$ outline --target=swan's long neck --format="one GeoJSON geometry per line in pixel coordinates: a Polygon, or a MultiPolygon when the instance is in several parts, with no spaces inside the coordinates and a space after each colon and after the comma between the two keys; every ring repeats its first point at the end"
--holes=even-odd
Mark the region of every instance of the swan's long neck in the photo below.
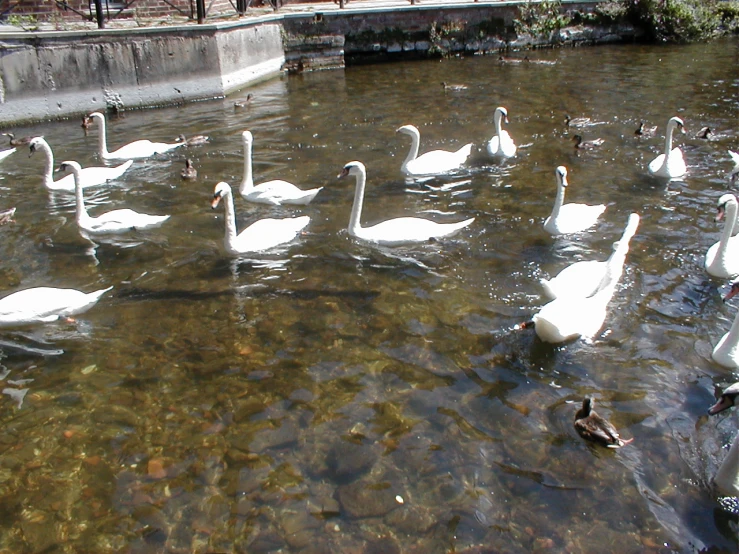
{"type": "Polygon", "coordinates": [[[724,264],[727,253],[729,240],[732,238],[733,229],[736,224],[737,212],[737,204],[734,200],[726,203],[724,218],[724,226],[720,240],[718,249],[716,253],[716,259],[720,261],[720,263],[724,264]]]}
{"type": "Polygon", "coordinates": [[[53,186],[53,169],[54,163],[53,154],[49,145],[42,141],[41,145],[41,149],[45,156],[44,182],[45,186],[49,187],[53,186]]]}
{"type": "Polygon", "coordinates": [[[232,194],[227,194],[223,199],[225,206],[225,234],[224,239],[227,249],[235,250],[235,246],[237,234],[234,203],[232,194]]]}
{"type": "Polygon", "coordinates": [[[80,171],[78,167],[72,167],[73,171],[75,187],[76,211],[76,220],[79,226],[87,222],[90,218],[84,203],[83,190],[81,183],[80,171]]]}
{"type": "Polygon", "coordinates": [[[366,181],[366,171],[362,171],[356,175],[355,195],[348,229],[350,235],[355,235],[361,228],[361,215],[363,204],[363,200],[366,181]]]}
{"type": "Polygon", "coordinates": [[[593,296],[600,296],[605,304],[609,302],[622,275],[626,257],[629,250],[630,241],[637,229],[640,219],[637,214],[631,214],[623,234],[612,254],[607,261],[605,274],[593,296]]]}
{"type": "Polygon", "coordinates": [[[555,200],[550,217],[553,220],[557,218],[561,208],[564,202],[565,191],[566,185],[566,177],[558,177],[558,185],[557,192],[555,200]]]}
{"type": "Polygon", "coordinates": [[[673,133],[676,126],[672,121],[667,127],[665,141],[665,153],[666,158],[671,153],[672,147],[673,133]]]}
{"type": "Polygon", "coordinates": [[[502,112],[498,111],[496,111],[494,116],[494,120],[495,132],[497,136],[501,136],[502,124],[501,125],[502,118],[502,112]]]}
{"type": "Polygon", "coordinates": [[[726,457],[722,463],[715,476],[714,481],[722,494],[734,496],[739,496],[739,435],[737,435],[726,457]]]}
{"type": "Polygon", "coordinates": [[[419,133],[415,132],[410,135],[412,140],[410,149],[406,158],[402,165],[404,165],[416,159],[418,154],[420,142],[420,138],[419,133]]]}
{"type": "Polygon", "coordinates": [[[243,172],[243,178],[239,188],[239,191],[241,195],[247,194],[254,189],[254,184],[252,172],[252,144],[249,140],[244,140],[244,149],[243,172]]]}
{"type": "Polygon", "coordinates": [[[727,334],[725,339],[722,343],[722,351],[734,352],[739,344],[739,310],[735,317],[731,327],[727,334]]]}
{"type": "Polygon", "coordinates": [[[104,117],[97,117],[96,120],[99,127],[99,135],[98,139],[100,156],[105,159],[109,154],[107,147],[106,134],[106,123],[104,117]]]}

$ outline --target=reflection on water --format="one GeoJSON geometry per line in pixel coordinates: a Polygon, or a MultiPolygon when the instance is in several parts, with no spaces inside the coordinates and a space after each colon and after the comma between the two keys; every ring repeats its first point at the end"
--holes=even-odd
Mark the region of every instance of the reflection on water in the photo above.
{"type": "MultiPolygon", "coordinates": [[[[491,57],[367,66],[280,78],[254,87],[248,107],[234,111],[233,98],[153,111],[128,112],[107,126],[111,148],[141,137],[171,142],[178,134],[211,136],[210,143],[135,163],[123,179],[85,194],[92,214],[121,207],[173,215],[161,228],[91,244],[75,229],[72,196],[43,190],[41,161],[20,150],[0,164],[1,207],[17,206],[16,223],[0,227],[0,274],[5,292],[32,286],[72,287],[88,291],[113,284],[115,290],[75,322],[2,331],[3,388],[28,391],[18,409],[19,391],[2,396],[0,448],[0,550],[120,552],[477,552],[546,549],[577,552],[737,551],[738,518],[714,499],[706,485],[737,426],[736,413],[719,422],[704,417],[715,391],[738,377],[713,363],[709,352],[733,319],[736,304],[719,301],[728,284],[706,276],[701,258],[721,231],[713,220],[716,200],[728,187],[729,149],[738,150],[739,82],[735,70],[739,47],[735,41],[685,47],[607,47],[544,51],[536,55],[555,64],[503,64],[491,57]],[[574,260],[605,259],[631,211],[643,217],[601,336],[559,348],[541,343],[531,331],[514,330],[544,303],[538,279],[552,276],[574,260]],[[305,234],[278,251],[234,261],[223,254],[223,214],[209,208],[215,182],[239,183],[243,170],[241,131],[253,132],[255,182],[281,178],[305,188],[325,187],[308,207],[276,207],[236,201],[239,228],[259,217],[311,216],[305,234]],[[335,177],[350,160],[361,160],[369,169],[363,223],[417,213],[441,219],[477,218],[463,233],[441,242],[403,248],[376,248],[352,240],[346,231],[355,186],[335,177]],[[421,151],[484,143],[493,133],[492,114],[498,104],[509,109],[508,130],[520,148],[515,158],[497,163],[478,153],[468,171],[445,178],[406,182],[398,170],[409,145],[394,130],[411,122],[421,130],[421,151]],[[601,222],[588,234],[553,239],[540,228],[554,201],[556,165],[569,170],[568,201],[608,204],[601,222]],[[583,443],[571,424],[584,395],[594,396],[601,410],[633,444],[615,452],[583,443]],[[673,114],[682,117],[690,132],[675,139],[684,151],[690,175],[667,186],[646,175],[646,164],[663,149],[663,127],[673,114]],[[578,129],[586,139],[603,138],[603,146],[586,152],[574,149],[565,114],[599,123],[578,129]],[[186,156],[199,170],[195,182],[179,178],[186,156]],[[634,136],[640,121],[660,127],[655,138],[634,136]],[[711,141],[692,137],[704,125],[715,131],[711,141]],[[461,91],[444,90],[441,80],[468,85],[461,91]]],[[[45,135],[57,159],[97,165],[95,129],[85,137],[76,120],[15,129],[17,135],[45,135]]]]}

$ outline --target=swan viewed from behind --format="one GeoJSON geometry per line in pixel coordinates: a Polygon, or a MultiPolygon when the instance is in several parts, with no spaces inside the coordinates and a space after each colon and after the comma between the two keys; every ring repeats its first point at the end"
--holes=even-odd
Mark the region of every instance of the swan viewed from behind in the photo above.
{"type": "Polygon", "coordinates": [[[224,182],[218,182],[215,187],[211,206],[215,210],[222,199],[225,207],[225,226],[224,247],[228,254],[235,256],[247,253],[264,251],[293,240],[310,222],[310,217],[306,215],[294,218],[285,218],[281,219],[267,218],[257,220],[241,232],[237,234],[234,203],[230,185],[224,182]]]}
{"type": "Polygon", "coordinates": [[[711,276],[727,279],[739,275],[739,236],[733,236],[733,231],[737,224],[737,212],[739,211],[736,197],[730,193],[720,196],[717,205],[716,221],[725,220],[720,240],[712,245],[707,251],[705,259],[705,269],[711,276]]]}
{"type": "MultiPolygon", "coordinates": [[[[597,289],[590,297],[564,297],[553,300],[542,307],[532,320],[536,332],[541,340],[550,343],[563,343],[580,337],[588,339],[594,337],[600,330],[603,325],[607,311],[607,307],[614,293],[622,274],[628,248],[616,248],[608,261],[605,274],[597,289]]],[[[631,213],[626,228],[637,228],[640,219],[638,214],[631,213]]]]}
{"type": "Polygon", "coordinates": [[[629,249],[630,241],[637,229],[639,222],[638,218],[629,218],[620,240],[613,244],[613,251],[608,260],[602,261],[590,260],[576,262],[563,269],[557,276],[550,280],[541,280],[545,295],[551,299],[576,296],[585,297],[590,296],[595,293],[606,274],[608,265],[612,257],[624,257],[629,249]]]}
{"type": "Polygon", "coordinates": [[[139,230],[157,227],[169,219],[170,215],[159,216],[140,213],[130,209],[118,209],[107,212],[97,217],[91,217],[85,208],[80,176],[80,165],[74,161],[64,161],[59,168],[64,171],[71,170],[75,179],[76,217],[77,224],[82,235],[91,234],[108,234],[125,232],[133,230],[139,230]]]}
{"type": "Polygon", "coordinates": [[[370,242],[390,246],[422,242],[449,236],[470,225],[474,220],[473,218],[453,223],[438,223],[421,217],[403,217],[390,219],[369,227],[361,227],[361,217],[366,179],[366,170],[364,164],[358,161],[352,161],[345,165],[338,177],[342,178],[351,175],[356,178],[355,193],[348,231],[351,236],[370,242]]]}
{"type": "Polygon", "coordinates": [[[255,185],[253,180],[252,167],[252,155],[253,135],[249,130],[242,132],[242,138],[244,150],[244,165],[243,178],[239,188],[239,192],[243,198],[249,201],[274,205],[288,204],[299,205],[308,205],[322,189],[322,187],[306,190],[302,190],[292,183],[282,180],[273,180],[255,185]]]}
{"type": "Polygon", "coordinates": [[[486,148],[489,155],[495,157],[500,157],[505,158],[514,156],[516,152],[517,148],[514,142],[507,131],[502,129],[502,121],[508,122],[508,113],[505,107],[497,107],[494,113],[494,118],[495,134],[487,143],[486,148]]]}
{"type": "Polygon", "coordinates": [[[106,123],[105,116],[99,112],[94,112],[89,115],[97,125],[99,133],[99,155],[104,160],[145,158],[183,146],[185,142],[169,143],[153,142],[149,140],[143,139],[132,142],[125,145],[112,152],[108,152],[106,134],[106,123]]]}
{"type": "Polygon", "coordinates": [[[684,122],[678,117],[672,117],[668,122],[666,130],[665,141],[665,148],[664,153],[658,156],[648,164],[648,170],[651,175],[664,178],[675,179],[682,177],[687,173],[687,169],[681,149],[678,147],[672,148],[673,133],[677,129],[684,134],[684,122]]]}
{"type": "MultiPolygon", "coordinates": [[[[34,137],[29,144],[30,155],[40,151],[45,155],[45,164],[43,182],[47,189],[57,191],[61,191],[74,192],[75,188],[74,175],[71,173],[54,182],[53,178],[54,160],[52,149],[46,140],[42,137],[34,137]]],[[[123,175],[133,164],[133,160],[129,160],[118,166],[112,167],[101,167],[103,166],[81,168],[80,173],[80,179],[82,188],[88,188],[104,184],[123,175]]]]}
{"type": "Polygon", "coordinates": [[[554,205],[551,213],[544,223],[544,229],[552,235],[567,234],[583,231],[593,226],[606,209],[606,205],[590,205],[574,203],[563,205],[565,192],[568,185],[567,176],[567,169],[563,166],[558,166],[555,171],[557,182],[557,192],[554,205]]]}
{"type": "Polygon", "coordinates": [[[46,287],[36,287],[18,291],[0,299],[0,327],[52,322],[62,318],[82,313],[94,306],[103,295],[114,287],[110,286],[90,293],[84,293],[74,289],[46,287]]]}
{"type": "Polygon", "coordinates": [[[451,172],[459,169],[465,164],[471,153],[473,144],[469,143],[458,150],[453,152],[444,150],[435,150],[427,152],[420,156],[418,154],[420,143],[420,133],[414,125],[405,125],[398,128],[396,132],[409,135],[412,141],[409,152],[401,166],[401,171],[405,176],[417,177],[439,175],[451,172]]]}

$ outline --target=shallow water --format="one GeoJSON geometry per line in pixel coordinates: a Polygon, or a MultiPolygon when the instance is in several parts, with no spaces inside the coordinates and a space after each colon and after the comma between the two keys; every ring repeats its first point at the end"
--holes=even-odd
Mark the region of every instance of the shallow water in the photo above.
{"type": "MultiPolygon", "coordinates": [[[[275,79],[223,100],[138,112],[108,122],[110,147],[142,137],[168,142],[178,135],[208,134],[211,143],[138,162],[121,180],[85,193],[92,213],[123,206],[173,217],[159,229],[89,243],[75,228],[72,195],[46,192],[41,183],[42,157],[21,150],[0,164],[0,207],[17,206],[16,222],[0,228],[0,273],[5,293],[32,286],[115,289],[75,321],[0,331],[5,389],[29,389],[21,404],[5,393],[0,404],[0,552],[510,552],[537,549],[574,552],[736,551],[739,543],[738,517],[722,507],[706,486],[739,421],[735,415],[709,421],[705,414],[717,391],[738,377],[710,360],[711,348],[732,323],[737,304],[720,302],[729,284],[707,276],[702,266],[705,251],[720,235],[714,204],[728,188],[729,149],[739,150],[739,42],[682,47],[626,46],[536,51],[529,56],[557,63],[502,65],[492,57],[365,66],[275,79]],[[579,259],[605,259],[632,211],[642,218],[602,332],[594,339],[552,348],[513,326],[530,318],[544,302],[539,281],[579,259]],[[253,131],[256,182],[277,178],[324,190],[307,207],[272,207],[235,200],[239,229],[262,216],[311,215],[307,232],[280,250],[233,261],[223,253],[223,211],[209,208],[215,182],[238,184],[242,170],[241,131],[253,131]],[[476,217],[474,224],[454,238],[413,247],[379,248],[356,242],[346,232],[354,186],[336,175],[351,159],[364,162],[369,172],[363,222],[416,213],[447,221],[476,217]],[[492,110],[506,105],[518,155],[500,164],[480,155],[460,174],[407,184],[398,171],[410,142],[394,129],[411,122],[421,130],[421,151],[483,143],[493,135],[492,110]],[[553,240],[540,227],[552,206],[558,164],[569,169],[567,200],[609,205],[599,224],[589,232],[553,240]],[[585,395],[634,443],[616,452],[593,446],[579,438],[571,425],[576,410],[585,395]],[[689,165],[689,176],[667,185],[646,175],[646,164],[662,150],[664,125],[673,114],[682,117],[689,132],[676,138],[689,165]],[[596,152],[577,153],[563,124],[565,114],[595,120],[582,134],[607,141],[596,152]],[[196,182],[184,182],[178,177],[187,155],[200,171],[196,182]],[[633,134],[640,120],[660,127],[656,137],[637,139],[633,134]],[[692,138],[704,124],[715,130],[714,141],[692,138]],[[444,91],[441,81],[467,84],[463,92],[444,91]],[[247,109],[232,106],[249,92],[255,96],[247,109]]],[[[96,166],[97,129],[86,136],[75,120],[14,129],[16,135],[43,134],[57,157],[96,166]]]]}

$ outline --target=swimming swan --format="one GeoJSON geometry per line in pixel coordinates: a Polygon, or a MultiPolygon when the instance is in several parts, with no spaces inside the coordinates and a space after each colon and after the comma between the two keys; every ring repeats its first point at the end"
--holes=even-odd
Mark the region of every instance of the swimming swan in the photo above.
{"type": "Polygon", "coordinates": [[[80,165],[74,161],[66,161],[61,164],[60,169],[66,171],[71,169],[74,176],[75,184],[76,210],[76,221],[81,232],[91,234],[98,234],[119,233],[128,231],[145,229],[159,226],[171,216],[158,216],[139,213],[129,209],[119,209],[104,213],[97,217],[90,217],[84,204],[83,191],[80,180],[80,165]]]}
{"type": "MultiPolygon", "coordinates": [[[[549,343],[560,343],[581,337],[586,338],[591,338],[599,332],[605,320],[607,308],[622,274],[628,248],[616,248],[607,265],[605,274],[597,289],[590,297],[566,297],[558,298],[543,306],[539,312],[533,318],[533,324],[536,332],[540,339],[549,343]]],[[[632,213],[629,217],[627,229],[637,227],[640,219],[638,214],[632,213]]]]}
{"type": "Polygon", "coordinates": [[[15,147],[0,152],[0,161],[4,160],[6,158],[12,154],[16,151],[15,147]]]}
{"type": "Polygon", "coordinates": [[[585,297],[590,296],[595,292],[605,276],[610,259],[616,256],[624,256],[628,250],[630,241],[637,229],[639,222],[638,218],[629,218],[627,225],[619,241],[615,242],[613,246],[613,251],[609,259],[604,261],[589,260],[576,262],[563,269],[557,276],[549,280],[544,279],[540,281],[544,289],[545,295],[551,299],[576,296],[585,297]]]}
{"type": "Polygon", "coordinates": [[[684,123],[679,117],[672,117],[668,122],[666,131],[665,146],[665,151],[648,164],[648,170],[650,174],[659,177],[674,179],[684,176],[687,172],[686,166],[682,152],[679,147],[672,148],[673,132],[677,129],[684,133],[684,123]]]}
{"type": "Polygon", "coordinates": [[[567,169],[563,166],[558,166],[555,171],[558,189],[554,205],[551,213],[544,223],[544,229],[552,235],[575,233],[585,230],[594,225],[606,209],[606,205],[591,205],[572,203],[563,205],[565,193],[565,189],[568,185],[567,178],[567,169]]]}
{"type": "Polygon", "coordinates": [[[471,153],[472,143],[467,144],[455,152],[440,150],[429,151],[418,157],[420,134],[417,128],[412,125],[404,125],[395,131],[405,134],[410,135],[412,140],[411,147],[407,156],[401,166],[401,172],[408,176],[427,176],[443,174],[459,169],[464,165],[471,153]]]}
{"type": "Polygon", "coordinates": [[[501,121],[508,123],[508,114],[506,108],[502,107],[497,107],[494,113],[494,117],[495,135],[487,142],[487,151],[490,156],[497,157],[511,157],[515,155],[517,148],[514,142],[507,131],[503,130],[501,125],[501,121]]]}
{"type": "MultiPolygon", "coordinates": [[[[713,483],[719,494],[729,496],[739,496],[739,432],[731,445],[728,453],[717,471],[713,479],[713,483]]],[[[719,399],[708,411],[709,415],[715,415],[735,405],[736,398],[739,393],[739,383],[734,383],[724,391],[719,399]]]]}
{"type": "MultiPolygon", "coordinates": [[[[713,350],[711,356],[714,361],[723,366],[728,368],[735,369],[739,368],[739,312],[738,310],[733,322],[729,331],[723,335],[713,350]]],[[[722,301],[727,301],[739,292],[739,281],[732,283],[731,288],[722,301]]]]}
{"type": "Polygon", "coordinates": [[[51,322],[63,317],[82,313],[94,306],[103,295],[114,287],[113,286],[90,293],[86,293],[73,289],[45,287],[38,287],[22,290],[9,295],[0,300],[0,326],[8,326],[51,322]]]}
{"type": "MultiPolygon", "coordinates": [[[[44,184],[49,190],[74,192],[75,188],[74,178],[74,174],[69,174],[56,181],[53,180],[54,159],[51,147],[43,137],[34,137],[29,146],[31,154],[40,151],[45,154],[44,184]]],[[[80,176],[82,188],[92,187],[103,184],[119,177],[133,164],[133,160],[129,160],[118,166],[114,167],[88,167],[80,169],[80,176]]]]}
{"type": "Polygon", "coordinates": [[[154,142],[144,139],[135,141],[127,144],[112,152],[108,152],[106,138],[106,125],[105,116],[99,112],[94,112],[89,115],[99,127],[99,154],[104,160],[145,158],[183,146],[185,142],[169,143],[154,142]]]}
{"type": "Polygon", "coordinates": [[[274,205],[288,204],[301,205],[308,205],[323,187],[306,190],[302,190],[293,184],[283,180],[274,180],[254,185],[252,173],[252,151],[253,137],[251,131],[244,131],[242,135],[244,150],[244,170],[243,179],[238,190],[242,197],[249,201],[274,205]]]}
{"type": "Polygon", "coordinates": [[[402,217],[387,220],[370,227],[361,227],[361,216],[366,180],[366,170],[364,164],[358,161],[352,161],[345,165],[338,177],[342,178],[348,175],[356,176],[355,195],[348,230],[351,236],[367,241],[384,245],[396,245],[422,242],[451,235],[474,222],[474,218],[454,223],[437,223],[427,219],[416,217],[402,217]]]}
{"type": "Polygon", "coordinates": [[[733,229],[736,225],[738,207],[736,197],[732,194],[728,193],[721,196],[718,201],[716,221],[724,219],[724,226],[720,240],[712,245],[707,251],[705,261],[705,269],[710,275],[721,278],[729,278],[739,275],[739,237],[732,236],[733,229]]]}
{"type": "Polygon", "coordinates": [[[225,232],[224,245],[227,252],[234,256],[246,253],[263,251],[293,240],[310,222],[310,216],[279,219],[267,218],[256,221],[237,235],[234,204],[230,185],[224,182],[219,182],[215,187],[211,206],[214,210],[223,199],[226,213],[225,222],[225,232]]]}

